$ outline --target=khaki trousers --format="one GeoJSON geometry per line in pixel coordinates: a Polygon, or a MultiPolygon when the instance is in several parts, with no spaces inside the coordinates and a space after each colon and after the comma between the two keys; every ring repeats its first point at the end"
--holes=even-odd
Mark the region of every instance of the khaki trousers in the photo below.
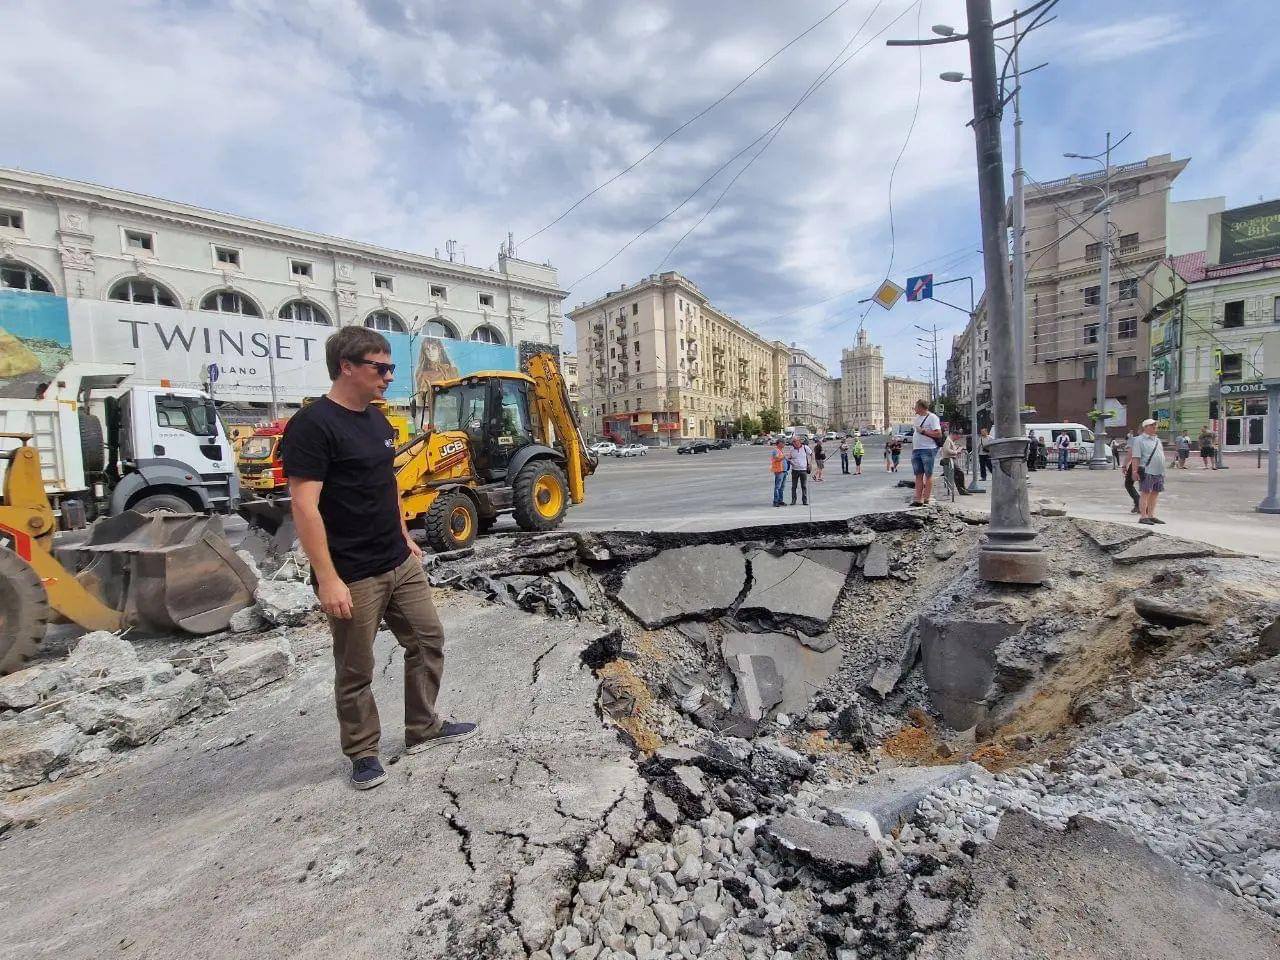
{"type": "Polygon", "coordinates": [[[329,616],[335,664],[335,697],[342,750],[351,760],[378,755],[380,735],[379,715],[371,687],[374,668],[373,643],[380,624],[383,620],[404,649],[405,741],[412,743],[435,734],[443,724],[434,708],[444,668],[444,632],[432,600],[431,589],[419,560],[412,556],[392,571],[347,584],[352,597],[352,618],[344,620],[329,616]]]}

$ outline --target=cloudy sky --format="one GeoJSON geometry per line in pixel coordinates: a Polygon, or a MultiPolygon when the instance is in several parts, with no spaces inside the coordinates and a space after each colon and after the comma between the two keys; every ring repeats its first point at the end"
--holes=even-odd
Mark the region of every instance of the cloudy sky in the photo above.
{"type": "MultiPolygon", "coordinates": [[[[0,90],[7,114],[0,163],[106,184],[426,254],[456,238],[471,263],[488,266],[510,230],[523,258],[554,263],[572,306],[660,268],[685,272],[716,304],[768,336],[802,343],[835,368],[866,310],[856,305],[885,277],[933,270],[939,280],[981,270],[968,84],[941,83],[938,73],[969,66],[961,43],[916,50],[885,48],[885,38],[911,38],[935,23],[964,24],[962,0],[851,0],[657,152],[544,231],[570,204],[645,154],[659,140],[730,90],[770,55],[835,8],[839,0],[595,0],[366,0],[194,0],[190,2],[7,0],[0,90]]],[[[1025,80],[1027,170],[1041,181],[1073,172],[1061,153],[1100,151],[1106,130],[1132,133],[1119,162],[1167,152],[1193,160],[1174,188],[1175,199],[1224,194],[1232,205],[1280,196],[1280,60],[1248,39],[1280,33],[1280,6],[1272,0],[1217,0],[1175,0],[1060,0],[1057,20],[1026,40],[1024,65],[1051,64],[1025,80]]],[[[890,314],[875,308],[864,321],[895,373],[921,373],[912,324],[939,324],[947,343],[964,318],[939,306],[901,304],[890,314]]]]}

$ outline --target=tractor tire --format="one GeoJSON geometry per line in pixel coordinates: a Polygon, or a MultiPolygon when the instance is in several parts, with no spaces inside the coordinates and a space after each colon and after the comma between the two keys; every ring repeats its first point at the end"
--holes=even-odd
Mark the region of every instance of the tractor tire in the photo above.
{"type": "Polygon", "coordinates": [[[0,548],[0,676],[19,669],[27,658],[34,654],[53,615],[43,583],[33,568],[12,550],[0,548]]]}
{"type": "Polygon", "coordinates": [[[83,468],[86,473],[101,473],[105,468],[105,452],[103,426],[99,418],[82,409],[78,413],[79,429],[83,468]]]}
{"type": "Polygon", "coordinates": [[[567,509],[569,498],[567,480],[563,471],[553,460],[541,459],[532,462],[521,469],[513,484],[513,515],[519,527],[527,531],[547,531],[559,526],[567,509]]]}
{"type": "Polygon", "coordinates": [[[476,506],[468,495],[455,491],[443,493],[436,497],[425,516],[426,543],[434,552],[439,553],[460,549],[471,545],[477,536],[479,524],[476,506]]]}
{"type": "Polygon", "coordinates": [[[181,497],[173,494],[151,494],[140,499],[132,504],[129,509],[145,514],[156,512],[161,513],[195,513],[200,512],[187,501],[181,497]]]}

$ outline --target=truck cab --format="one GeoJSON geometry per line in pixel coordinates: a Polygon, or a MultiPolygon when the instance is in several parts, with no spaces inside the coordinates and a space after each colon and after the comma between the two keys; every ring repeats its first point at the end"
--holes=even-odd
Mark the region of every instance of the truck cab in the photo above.
{"type": "Polygon", "coordinates": [[[280,450],[280,443],[287,421],[282,419],[255,430],[252,435],[243,442],[237,457],[237,467],[241,486],[244,491],[252,491],[260,495],[273,493],[287,487],[280,450]]]}

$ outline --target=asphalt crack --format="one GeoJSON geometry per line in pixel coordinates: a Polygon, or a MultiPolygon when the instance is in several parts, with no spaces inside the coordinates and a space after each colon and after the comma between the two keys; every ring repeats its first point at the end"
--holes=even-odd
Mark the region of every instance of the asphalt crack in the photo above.
{"type": "Polygon", "coordinates": [[[533,662],[532,666],[531,679],[531,684],[537,684],[539,678],[542,660],[546,657],[558,647],[561,641],[557,641],[539,655],[533,662]]]}

